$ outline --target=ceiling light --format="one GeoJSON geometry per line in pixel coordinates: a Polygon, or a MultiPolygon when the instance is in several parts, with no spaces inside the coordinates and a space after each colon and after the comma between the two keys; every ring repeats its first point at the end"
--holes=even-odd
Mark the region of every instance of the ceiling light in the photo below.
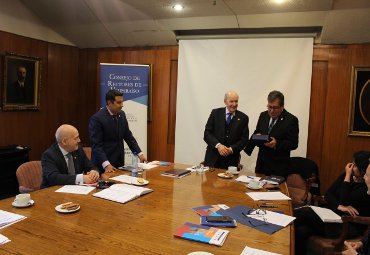
{"type": "Polygon", "coordinates": [[[285,2],[285,0],[275,0],[273,1],[277,4],[281,4],[285,2]]]}
{"type": "Polygon", "coordinates": [[[184,5],[183,7],[181,4],[177,4],[172,7],[172,8],[176,10],[176,11],[180,11],[184,9],[184,5]]]}

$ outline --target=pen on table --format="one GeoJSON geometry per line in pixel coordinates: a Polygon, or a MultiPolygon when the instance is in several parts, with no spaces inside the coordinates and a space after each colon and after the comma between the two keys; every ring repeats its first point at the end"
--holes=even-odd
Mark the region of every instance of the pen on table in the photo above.
{"type": "Polygon", "coordinates": [[[243,212],[241,212],[243,216],[248,217],[248,215],[243,212]]]}

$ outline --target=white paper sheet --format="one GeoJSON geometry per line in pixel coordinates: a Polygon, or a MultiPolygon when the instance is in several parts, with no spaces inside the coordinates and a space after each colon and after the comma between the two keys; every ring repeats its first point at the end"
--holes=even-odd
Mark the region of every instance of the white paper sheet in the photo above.
{"type": "Polygon", "coordinates": [[[24,219],[26,218],[28,218],[22,215],[16,214],[9,212],[1,210],[0,211],[0,229],[4,228],[8,226],[24,219]]]}
{"type": "Polygon", "coordinates": [[[10,242],[12,240],[9,239],[5,236],[0,234],[0,245],[10,242]]]}
{"type": "Polygon", "coordinates": [[[291,198],[278,191],[279,192],[246,192],[246,194],[256,201],[263,200],[291,200],[291,198]]]}
{"type": "Polygon", "coordinates": [[[130,184],[134,181],[138,179],[135,177],[134,177],[127,175],[120,175],[118,176],[117,176],[109,178],[109,179],[121,182],[130,184]]]}
{"type": "Polygon", "coordinates": [[[250,176],[242,175],[240,176],[236,179],[234,180],[237,181],[247,183],[249,183],[249,181],[254,180],[258,181],[262,178],[260,177],[254,176],[250,176]]]}
{"type": "Polygon", "coordinates": [[[269,223],[285,227],[295,220],[295,217],[294,217],[280,213],[275,212],[267,210],[265,210],[266,214],[262,215],[249,215],[247,216],[258,220],[263,220],[269,223]]]}
{"type": "Polygon", "coordinates": [[[77,185],[65,185],[54,192],[68,193],[77,194],[83,194],[85,195],[89,193],[96,188],[94,187],[85,186],[77,185]]]}
{"type": "Polygon", "coordinates": [[[267,251],[256,249],[246,246],[240,255],[281,255],[281,254],[269,252],[267,251]]]}

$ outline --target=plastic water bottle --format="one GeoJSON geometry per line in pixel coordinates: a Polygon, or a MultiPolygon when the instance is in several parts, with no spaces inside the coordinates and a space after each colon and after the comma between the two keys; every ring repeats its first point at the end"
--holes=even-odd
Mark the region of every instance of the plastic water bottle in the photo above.
{"type": "Polygon", "coordinates": [[[138,165],[139,161],[138,157],[136,153],[135,152],[132,156],[132,175],[133,177],[137,177],[138,173],[138,165]]]}

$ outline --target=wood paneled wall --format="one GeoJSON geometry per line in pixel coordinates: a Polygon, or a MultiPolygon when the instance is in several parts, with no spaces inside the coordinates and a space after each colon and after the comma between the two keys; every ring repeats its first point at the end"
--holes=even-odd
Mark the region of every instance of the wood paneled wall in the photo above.
{"type": "MultiPolygon", "coordinates": [[[[101,62],[136,64],[152,64],[152,121],[148,123],[148,160],[157,160],[174,161],[176,111],[178,46],[164,47],[126,48],[102,49],[80,49],[73,47],[49,43],[4,32],[0,32],[0,53],[10,52],[42,58],[41,99],[41,106],[39,111],[0,111],[0,145],[17,144],[25,145],[32,148],[30,156],[33,160],[40,159],[40,155],[54,140],[54,134],[57,127],[63,123],[70,123],[78,128],[84,144],[89,144],[88,135],[88,120],[93,113],[98,110],[99,86],[99,78],[98,67],[101,62]]],[[[362,45],[318,45],[314,46],[310,115],[307,156],[317,162],[319,166],[323,192],[343,170],[346,163],[352,161],[352,152],[359,150],[370,150],[370,137],[351,137],[347,136],[348,128],[349,104],[351,84],[351,69],[353,65],[370,66],[370,43],[362,45]]],[[[0,84],[3,85],[3,68],[1,60],[0,69],[1,76],[0,84]]]]}
{"type": "MultiPolygon", "coordinates": [[[[79,57],[80,53],[78,48],[50,43],[20,36],[0,31],[0,55],[9,52],[27,56],[38,57],[42,59],[40,99],[40,109],[36,111],[0,111],[0,146],[12,144],[19,144],[21,145],[31,147],[30,160],[39,160],[43,151],[49,147],[55,140],[54,135],[58,126],[64,123],[69,123],[77,127],[83,140],[87,140],[87,109],[93,112],[92,106],[88,103],[91,96],[91,92],[86,88],[89,84],[79,81],[79,57]]],[[[4,82],[4,69],[1,65],[1,78],[0,83],[2,89],[4,82]]],[[[90,87],[96,89],[96,77],[90,87]]],[[[95,96],[95,90],[92,96],[95,96]]]]}
{"type": "Polygon", "coordinates": [[[370,44],[364,44],[362,45],[346,45],[326,46],[318,45],[314,47],[311,97],[311,101],[307,157],[313,159],[319,164],[320,172],[320,176],[322,184],[321,191],[325,192],[330,185],[344,169],[345,164],[352,161],[352,155],[355,151],[362,150],[370,150],[370,137],[358,137],[348,136],[348,126],[351,85],[351,66],[370,66],[370,44]]]}

